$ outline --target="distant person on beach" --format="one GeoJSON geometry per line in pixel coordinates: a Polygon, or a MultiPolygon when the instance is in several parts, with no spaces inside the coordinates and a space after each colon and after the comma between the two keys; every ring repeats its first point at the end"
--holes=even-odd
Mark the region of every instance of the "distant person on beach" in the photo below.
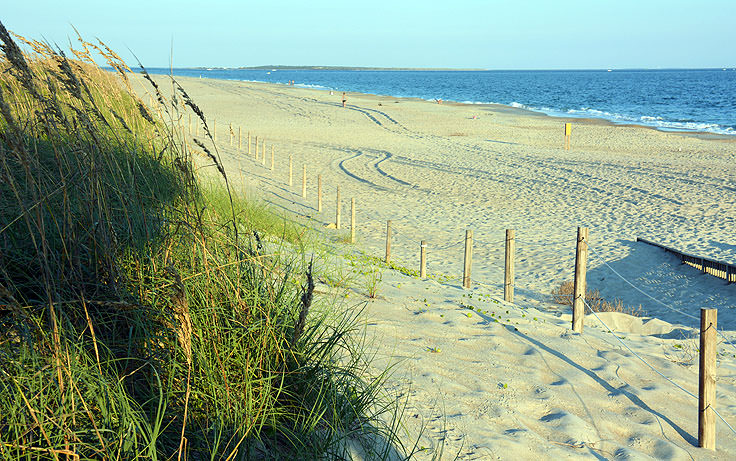
{"type": "Polygon", "coordinates": [[[344,91],[342,94],[342,107],[346,107],[346,94],[344,91]]]}
{"type": "Polygon", "coordinates": [[[436,99],[437,104],[442,104],[442,100],[443,99],[440,98],[436,99]]]}

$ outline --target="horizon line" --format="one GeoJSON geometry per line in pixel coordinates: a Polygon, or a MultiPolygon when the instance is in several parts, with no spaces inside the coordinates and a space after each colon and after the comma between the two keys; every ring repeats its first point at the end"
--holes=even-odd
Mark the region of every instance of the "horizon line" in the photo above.
{"type": "MultiPolygon", "coordinates": [[[[487,68],[415,67],[393,67],[371,66],[293,65],[266,65],[244,66],[200,66],[174,66],[173,69],[225,70],[356,70],[379,71],[447,71],[470,72],[497,72],[520,71],[540,71],[545,72],[568,71],[641,71],[674,70],[714,70],[731,71],[736,70],[736,65],[728,66],[704,67],[645,67],[571,68],[505,68],[491,69],[487,68]]],[[[147,68],[171,68],[168,66],[153,66],[147,68]]]]}

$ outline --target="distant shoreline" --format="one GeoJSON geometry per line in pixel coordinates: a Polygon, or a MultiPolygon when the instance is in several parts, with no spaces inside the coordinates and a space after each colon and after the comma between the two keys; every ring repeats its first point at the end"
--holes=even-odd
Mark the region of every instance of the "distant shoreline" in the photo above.
{"type": "Polygon", "coordinates": [[[327,66],[269,65],[228,67],[216,66],[191,66],[175,67],[174,69],[184,70],[188,69],[195,70],[306,70],[339,71],[396,71],[435,72],[439,71],[450,72],[626,72],[679,71],[736,71],[735,66],[696,68],[582,68],[560,69],[499,69],[477,68],[457,68],[389,67],[347,66],[327,66]]]}
{"type": "MultiPolygon", "coordinates": [[[[615,121],[603,117],[585,116],[576,116],[568,114],[554,113],[549,113],[527,107],[521,107],[499,103],[472,103],[454,100],[443,100],[445,104],[458,105],[481,108],[488,107],[508,112],[521,114],[532,117],[549,117],[574,123],[584,122],[586,123],[625,127],[637,127],[666,133],[670,133],[706,139],[736,143],[736,136],[727,134],[698,130],[670,129],[638,123],[631,121],[615,121]]],[[[395,96],[395,95],[354,91],[349,91],[349,93],[378,98],[387,97],[399,100],[429,101],[429,100],[417,97],[395,96]]],[[[233,81],[252,84],[271,85],[281,87],[287,84],[253,80],[236,80],[224,79],[208,76],[203,78],[207,80],[228,81],[233,81]]],[[[314,91],[331,91],[327,88],[301,88],[314,91]]],[[[174,68],[178,69],[205,69],[203,68],[174,68]]],[[[190,76],[178,76],[182,78],[197,78],[190,76]]]]}

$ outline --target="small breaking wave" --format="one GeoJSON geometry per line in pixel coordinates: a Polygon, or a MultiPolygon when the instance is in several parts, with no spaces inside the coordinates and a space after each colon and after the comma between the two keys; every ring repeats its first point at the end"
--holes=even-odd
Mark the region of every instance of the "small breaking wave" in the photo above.
{"type": "Polygon", "coordinates": [[[316,84],[309,84],[295,83],[294,86],[296,87],[308,89],[329,90],[334,90],[336,89],[330,87],[316,84]]]}

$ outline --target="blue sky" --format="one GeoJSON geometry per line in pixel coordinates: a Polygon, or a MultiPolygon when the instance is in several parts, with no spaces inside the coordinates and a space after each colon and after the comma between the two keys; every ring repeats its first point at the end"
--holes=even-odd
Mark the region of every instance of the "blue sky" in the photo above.
{"type": "Polygon", "coordinates": [[[0,19],[8,29],[26,36],[65,45],[74,34],[72,24],[88,39],[99,37],[129,61],[131,49],[147,67],[168,66],[172,37],[174,46],[174,66],[320,65],[516,69],[642,68],[681,67],[736,67],[736,0],[690,2],[675,0],[565,0],[553,1],[531,0],[378,1],[364,2],[308,0],[250,1],[131,0],[61,1],[7,0],[0,13],[0,19]]]}

